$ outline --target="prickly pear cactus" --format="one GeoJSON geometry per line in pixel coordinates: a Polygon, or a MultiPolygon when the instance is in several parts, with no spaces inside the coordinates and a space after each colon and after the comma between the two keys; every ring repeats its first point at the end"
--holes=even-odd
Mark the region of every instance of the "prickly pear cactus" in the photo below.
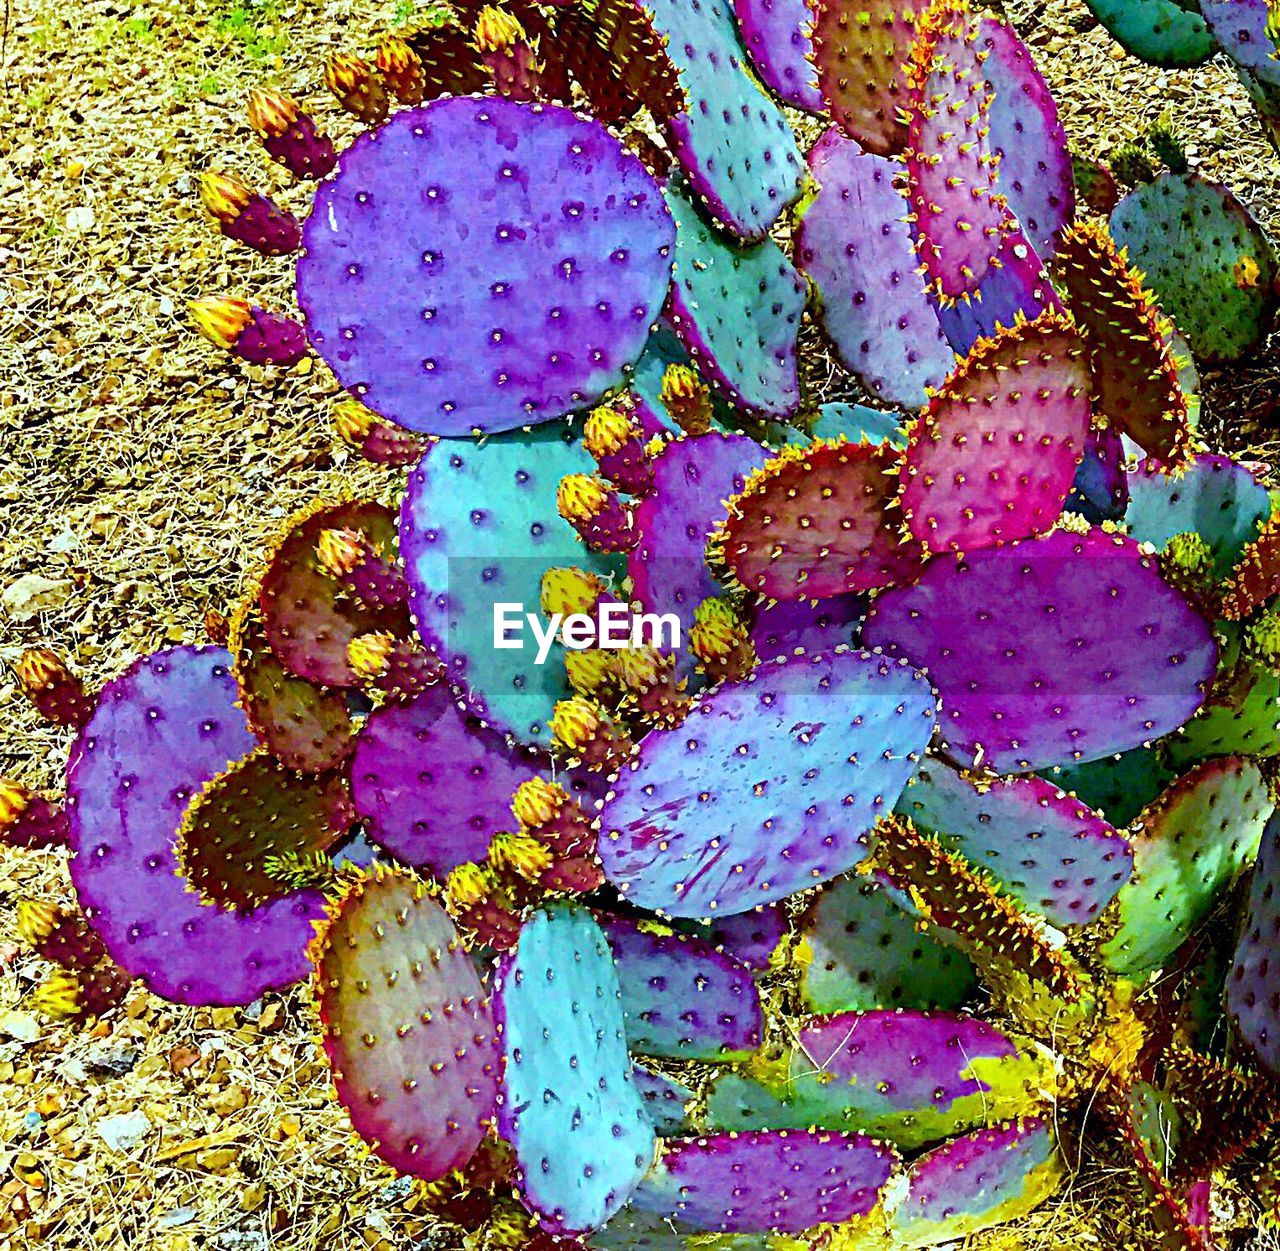
{"type": "Polygon", "coordinates": [[[553,419],[589,405],[618,382],[640,353],[666,293],[674,236],[658,187],[642,165],[601,126],[554,106],[467,96],[402,112],[345,151],[336,177],[323,184],[306,224],[297,285],[310,339],[346,388],[375,412],[410,428],[444,436],[497,431],[553,419]],[[541,344],[536,369],[527,344],[541,344]],[[470,154],[464,170],[456,158],[460,150],[470,154]]]}
{"type": "Polygon", "coordinates": [[[824,105],[811,59],[812,45],[809,32],[811,15],[807,0],[732,0],[738,26],[752,62],[761,79],[774,95],[784,103],[812,113],[823,113],[824,105]]]}
{"type": "Polygon", "coordinates": [[[1275,938],[1280,926],[1280,821],[1272,814],[1262,835],[1262,845],[1249,896],[1245,922],[1227,981],[1226,1002],[1241,1035],[1253,1049],[1261,1063],[1273,1074],[1280,1075],[1280,966],[1276,959],[1275,938]]]}
{"type": "Polygon", "coordinates": [[[1196,6],[1185,5],[1176,0],[1085,0],[1089,7],[1116,40],[1131,54],[1152,64],[1168,68],[1196,66],[1212,56],[1216,48],[1213,36],[1196,6]]]}

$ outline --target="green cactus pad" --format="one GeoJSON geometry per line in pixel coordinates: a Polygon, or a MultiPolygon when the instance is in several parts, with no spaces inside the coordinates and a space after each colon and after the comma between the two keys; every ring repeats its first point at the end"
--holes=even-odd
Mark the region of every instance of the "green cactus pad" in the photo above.
{"type": "Polygon", "coordinates": [[[1166,742],[1166,751],[1171,763],[1181,768],[1212,757],[1232,755],[1273,756],[1280,754],[1280,674],[1245,661],[1238,666],[1228,682],[1216,691],[1192,720],[1166,742]]]}
{"type": "Polygon", "coordinates": [[[1209,59],[1216,50],[1216,44],[1208,27],[1198,11],[1175,0],[1085,0],[1089,7],[1114,38],[1132,55],[1150,64],[1167,68],[1193,67],[1209,59]]]}
{"type": "Polygon", "coordinates": [[[669,318],[699,371],[733,402],[756,416],[785,419],[797,410],[800,400],[796,354],[796,343],[806,296],[805,283],[780,247],[769,238],[751,247],[736,247],[719,238],[688,199],[676,189],[667,189],[666,200],[677,226],[674,279],[669,305],[669,318]]]}
{"type": "Polygon", "coordinates": [[[350,827],[353,817],[345,776],[335,772],[319,775],[298,774],[281,764],[267,749],[260,747],[207,783],[189,804],[178,832],[177,853],[180,870],[205,902],[246,912],[291,892],[291,886],[272,877],[263,866],[270,856],[309,856],[327,851],[350,827]]]}
{"type": "Polygon", "coordinates": [[[1116,897],[1117,931],[1100,949],[1106,967],[1134,980],[1161,966],[1208,913],[1218,893],[1254,858],[1272,805],[1263,776],[1255,763],[1240,757],[1229,757],[1201,764],[1172,785],[1140,815],[1133,832],[1134,876],[1116,897]]]}
{"type": "Polygon", "coordinates": [[[1030,1049],[1024,1053],[994,1027],[973,1017],[941,1012],[887,1011],[843,1014],[814,1020],[800,1031],[799,1047],[770,1065],[761,1063],[745,1073],[726,1073],[715,1080],[708,1093],[707,1121],[710,1128],[726,1130],[811,1127],[867,1133],[911,1150],[998,1119],[1027,1115],[1041,1108],[1048,1063],[1030,1049]]]}
{"type": "Polygon", "coordinates": [[[930,1247],[964,1237],[1026,1216],[1059,1189],[1068,1173],[1050,1126],[1041,1118],[1028,1118],[1024,1122],[988,1127],[939,1147],[913,1162],[907,1173],[907,1192],[891,1213],[890,1228],[895,1245],[906,1247],[930,1247]]]}
{"type": "Polygon", "coordinates": [[[820,1013],[888,1008],[956,1009],[970,997],[978,984],[971,963],[963,953],[940,940],[935,932],[920,932],[915,919],[894,902],[889,891],[870,879],[849,875],[832,882],[809,907],[805,915],[794,959],[803,969],[800,990],[809,1009],[820,1013]]]}
{"type": "Polygon", "coordinates": [[[1276,254],[1269,240],[1245,207],[1226,188],[1190,173],[1182,175],[1167,173],[1128,194],[1111,214],[1111,228],[1117,242],[1128,248],[1130,261],[1144,272],[1163,309],[1172,318],[1200,360],[1218,362],[1239,360],[1258,346],[1270,328],[1275,309],[1276,254]]]}
{"type": "Polygon", "coordinates": [[[333,768],[349,755],[356,738],[343,691],[323,688],[286,670],[271,648],[261,621],[256,593],[246,599],[232,626],[230,647],[241,704],[256,737],[288,768],[315,774],[333,768]]]}
{"type": "Polygon", "coordinates": [[[346,529],[361,533],[382,555],[395,557],[396,532],[394,514],[384,506],[370,501],[319,505],[303,511],[285,525],[285,534],[270,556],[260,584],[259,605],[265,634],[278,661],[289,672],[321,686],[346,687],[364,684],[348,661],[347,648],[354,637],[386,630],[402,635],[409,633],[408,616],[402,609],[370,609],[346,592],[342,584],[320,565],[316,550],[321,534],[328,529],[346,529]]]}
{"type": "Polygon", "coordinates": [[[324,1046],[333,1070],[338,1097],[349,1113],[354,1127],[376,1154],[399,1171],[431,1181],[466,1163],[486,1132],[496,1102],[500,1055],[492,1014],[474,966],[448,916],[411,873],[398,871],[361,879],[335,906],[313,945],[312,954],[324,1046]]]}
{"type": "Polygon", "coordinates": [[[1177,770],[1169,765],[1161,751],[1153,747],[1139,747],[1081,765],[1044,770],[1043,776],[1106,817],[1117,827],[1126,826],[1177,777],[1177,770]]]}

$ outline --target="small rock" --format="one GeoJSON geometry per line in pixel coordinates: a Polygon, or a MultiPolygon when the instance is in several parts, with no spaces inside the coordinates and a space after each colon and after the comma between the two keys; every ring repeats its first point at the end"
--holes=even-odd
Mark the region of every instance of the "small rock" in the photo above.
{"type": "Polygon", "coordinates": [[[131,1113],[112,1116],[98,1120],[95,1125],[95,1130],[107,1145],[117,1152],[126,1153],[138,1146],[150,1131],[151,1124],[145,1113],[139,1110],[131,1113]]]}
{"type": "Polygon", "coordinates": [[[184,1206],[171,1209],[160,1216],[156,1222],[156,1227],[161,1230],[173,1229],[189,1223],[195,1219],[197,1214],[194,1207],[184,1206]]]}
{"type": "Polygon", "coordinates": [[[447,1251],[455,1245],[454,1237],[449,1230],[442,1227],[433,1227],[427,1231],[421,1239],[414,1244],[413,1251],[447,1251]]]}
{"type": "Polygon", "coordinates": [[[138,1062],[140,1054],[138,1048],[127,1046],[111,1046],[101,1041],[87,1049],[82,1058],[87,1071],[97,1075],[121,1077],[131,1072],[138,1062]]]}
{"type": "Polygon", "coordinates": [[[42,611],[59,609],[67,603],[73,589],[73,583],[63,580],[52,580],[36,573],[29,573],[22,576],[8,586],[0,596],[0,601],[11,616],[17,620],[28,620],[42,611]]]}
{"type": "Polygon", "coordinates": [[[268,1251],[268,1239],[266,1233],[259,1231],[228,1231],[217,1236],[212,1244],[221,1251],[268,1251]]]}
{"type": "Polygon", "coordinates": [[[0,1033],[21,1043],[28,1044],[33,1043],[39,1038],[40,1032],[39,1023],[33,1014],[13,1010],[0,1015],[0,1033]]]}
{"type": "Polygon", "coordinates": [[[403,1202],[413,1190],[414,1182],[412,1176],[404,1175],[397,1178],[383,1186],[377,1193],[377,1200],[381,1205],[390,1207],[403,1202]]]}
{"type": "Polygon", "coordinates": [[[38,1131],[44,1123],[44,1119],[38,1111],[32,1110],[25,1114],[23,1121],[24,1128],[30,1132],[38,1131]]]}
{"type": "Polygon", "coordinates": [[[65,219],[65,227],[68,233],[74,234],[85,233],[92,230],[96,223],[96,215],[94,209],[88,205],[74,206],[66,212],[65,219]]]}

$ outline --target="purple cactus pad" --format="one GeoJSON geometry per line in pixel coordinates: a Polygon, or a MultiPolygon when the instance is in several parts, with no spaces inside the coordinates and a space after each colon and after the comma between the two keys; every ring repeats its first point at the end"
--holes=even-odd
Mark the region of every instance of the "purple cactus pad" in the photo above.
{"type": "Polygon", "coordinates": [[[742,1058],[757,1049],[762,1042],[763,1020],[759,996],[749,970],[705,941],[682,934],[656,932],[631,919],[615,917],[602,920],[602,928],[612,948],[622,996],[629,1050],[642,1055],[685,1060],[723,1061],[742,1058]]]}
{"type": "Polygon", "coordinates": [[[921,277],[910,228],[906,220],[907,204],[894,184],[902,163],[868,153],[833,127],[815,144],[807,160],[822,189],[807,208],[797,230],[795,255],[799,266],[817,285],[822,297],[821,320],[841,359],[872,395],[888,402],[916,408],[927,401],[926,387],[936,387],[952,368],[953,356],[921,277]]]}
{"type": "Polygon", "coordinates": [[[1126,838],[1105,819],[1043,778],[1015,776],[980,786],[942,762],[928,760],[899,799],[898,812],[961,852],[974,867],[991,875],[1025,907],[1044,916],[1056,926],[1082,925],[1094,919],[1132,874],[1133,854],[1126,838]]]}
{"type": "Polygon", "coordinates": [[[1200,12],[1218,44],[1234,62],[1269,86],[1280,87],[1280,62],[1276,58],[1276,43],[1267,35],[1268,9],[1267,0],[1200,0],[1200,12]]]}
{"type": "Polygon", "coordinates": [[[696,1098],[696,1092],[683,1084],[663,1074],[635,1065],[632,1077],[633,1083],[642,1096],[649,1117],[659,1137],[673,1137],[689,1132],[688,1109],[696,1098]]]}
{"type": "Polygon", "coordinates": [[[76,740],[66,769],[72,878],[82,906],[115,961],[161,996],[188,1005],[248,1004],[268,989],[286,986],[305,975],[313,922],[323,915],[322,896],[302,891],[244,915],[203,904],[179,875],[174,842],[187,805],[210,780],[254,749],[256,741],[237,702],[230,655],[222,649],[183,647],[144,657],[102,689],[96,710],[76,740]]]}
{"type": "Polygon", "coordinates": [[[1227,982],[1226,1003],[1240,1034],[1253,1049],[1264,1066],[1273,1074],[1280,1077],[1280,815],[1273,814],[1266,827],[1251,888],[1245,924],[1236,949],[1233,966],[1227,982]]]}
{"type": "Polygon", "coordinates": [[[372,409],[406,428],[448,436],[490,432],[551,420],[592,403],[620,381],[639,356],[668,289],[674,230],[657,185],[641,164],[600,125],[557,106],[521,104],[487,96],[443,100],[397,113],[387,124],[358,138],[343,154],[338,175],[321,187],[304,230],[305,253],[297,265],[298,296],[312,342],[345,387],[372,409]]]}
{"type": "Polygon", "coordinates": [[[844,652],[759,666],[744,682],[720,687],[696,702],[681,728],[649,734],[613,783],[603,805],[599,852],[606,874],[633,903],[677,916],[705,917],[743,912],[816,884],[848,869],[865,855],[867,830],[894,806],[934,729],[936,707],[930,685],[906,664],[864,653],[844,652]]]}
{"type": "Polygon", "coordinates": [[[713,945],[735,960],[753,971],[762,971],[768,968],[773,957],[788,930],[787,913],[784,904],[776,903],[738,914],[721,918],[709,927],[706,936],[713,945]]]}
{"type": "Polygon", "coordinates": [[[337,905],[315,948],[316,988],[325,1050],[332,1067],[338,1096],[357,1130],[376,1154],[398,1171],[430,1182],[465,1164],[483,1138],[494,1113],[501,1056],[492,1012],[475,967],[450,919],[417,878],[404,872],[379,873],[358,883],[337,905]]]}
{"type": "Polygon", "coordinates": [[[820,1224],[839,1224],[871,1212],[898,1163],[893,1149],[861,1135],[784,1129],[722,1134],[700,1138],[668,1141],[663,1156],[633,1196],[635,1207],[666,1216],[692,1229],[718,1233],[800,1233],[820,1224]]]}
{"type": "Polygon", "coordinates": [[[817,85],[817,75],[810,58],[812,51],[809,29],[812,15],[807,0],[732,0],[740,32],[762,81],[782,102],[817,115],[825,111],[824,101],[817,85]]]}
{"type": "Polygon", "coordinates": [[[654,460],[653,492],[636,506],[635,525],[641,539],[627,558],[634,596],[647,612],[678,614],[682,625],[681,638],[687,638],[699,602],[724,591],[706,565],[705,552],[712,529],[725,516],[725,501],[742,490],[748,476],[767,461],[770,451],[749,437],[714,433],[678,438],[668,443],[654,460]]]}
{"type": "Polygon", "coordinates": [[[767,661],[782,657],[829,652],[851,643],[866,612],[867,597],[855,594],[845,594],[815,601],[797,600],[758,604],[753,612],[750,630],[751,640],[760,661],[767,661]]]}
{"type": "Polygon", "coordinates": [[[762,92],[745,70],[746,55],[738,35],[730,0],[635,0],[650,16],[654,30],[666,40],[666,53],[678,71],[687,100],[687,109],[665,120],[669,144],[698,198],[720,225],[744,241],[762,238],[799,191],[803,165],[795,136],[782,110],[762,92]]]}
{"type": "Polygon", "coordinates": [[[372,713],[358,738],[351,770],[352,798],[370,839],[406,863],[424,868],[440,879],[460,863],[483,860],[492,836],[511,824],[510,803],[514,790],[536,772],[531,762],[524,762],[502,736],[462,710],[451,689],[441,681],[408,703],[390,703],[372,713]]]}
{"type": "Polygon", "coordinates": [[[1130,499],[1130,493],[1123,437],[1112,425],[1102,429],[1092,429],[1086,441],[1084,458],[1078,468],[1068,506],[1081,512],[1087,519],[1096,524],[1106,520],[1117,520],[1124,516],[1130,499]]]}
{"type": "Polygon", "coordinates": [[[1044,256],[1052,255],[1057,236],[1075,216],[1075,191],[1073,169],[1066,138],[1050,88],[1034,62],[1029,49],[1009,23],[986,16],[979,23],[978,47],[988,54],[982,66],[983,76],[996,94],[989,111],[991,150],[1000,160],[996,184],[1034,247],[1044,256]]]}
{"type": "Polygon", "coordinates": [[[1063,531],[1005,547],[977,551],[961,562],[952,557],[935,558],[915,585],[886,592],[875,602],[862,633],[868,646],[891,648],[928,672],[943,701],[942,730],[949,753],[957,762],[1009,773],[1080,763],[1147,743],[1185,723],[1202,704],[1216,671],[1217,649],[1209,624],[1160,578],[1155,562],[1132,541],[1093,529],[1084,535],[1063,531]]]}

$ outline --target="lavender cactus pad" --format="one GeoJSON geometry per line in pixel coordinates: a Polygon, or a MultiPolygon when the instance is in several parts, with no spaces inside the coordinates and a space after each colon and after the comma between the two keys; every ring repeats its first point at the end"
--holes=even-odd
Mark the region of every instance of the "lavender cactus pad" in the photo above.
{"type": "Polygon", "coordinates": [[[1020,1121],[989,1127],[944,1145],[914,1161],[908,1170],[906,1193],[892,1210],[890,1226],[895,1245],[906,1247],[931,1247],[1023,1217],[1059,1189],[1067,1173],[1050,1126],[1041,1118],[1033,1117],[1020,1121]]]}
{"type": "Polygon", "coordinates": [[[1042,534],[1058,521],[1083,455],[1090,421],[1089,375],[1082,340],[1067,320],[1053,312],[977,342],[911,429],[902,469],[901,506],[909,529],[930,551],[964,551],[1042,534]]]}
{"type": "Polygon", "coordinates": [[[731,0],[644,0],[656,31],[667,38],[666,52],[678,70],[688,107],[665,121],[670,146],[695,192],[717,223],[743,240],[761,239],[797,194],[803,167],[796,140],[782,110],[758,88],[745,71],[746,56],[735,25],[731,0]]]}
{"type": "Polygon", "coordinates": [[[796,353],[796,342],[806,295],[805,283],[782,251],[770,238],[744,249],[723,242],[679,191],[667,190],[667,203],[677,224],[676,261],[668,317],[700,372],[738,405],[757,416],[784,419],[796,411],[800,401],[796,353]]]}
{"type": "Polygon", "coordinates": [[[425,868],[438,879],[462,862],[483,860],[492,835],[510,824],[510,800],[515,788],[535,773],[531,763],[522,762],[503,737],[460,708],[454,693],[441,681],[408,703],[390,703],[371,713],[360,735],[351,768],[352,799],[371,839],[403,862],[425,868]]]}
{"type": "Polygon", "coordinates": [[[722,917],[706,928],[706,937],[714,946],[737,962],[754,971],[761,971],[768,968],[789,928],[785,904],[775,903],[730,916],[722,917]]]}
{"type": "Polygon", "coordinates": [[[741,33],[755,67],[766,86],[786,104],[813,113],[823,113],[824,105],[810,57],[812,47],[808,32],[812,16],[806,0],[733,0],[733,6],[741,33]]]}
{"type": "Polygon", "coordinates": [[[638,159],[622,148],[604,127],[557,106],[520,104],[492,96],[441,100],[396,114],[385,125],[358,138],[343,154],[338,174],[320,188],[304,230],[305,253],[298,263],[297,286],[310,338],[345,387],[376,412],[410,429],[444,435],[497,431],[553,419],[598,400],[639,356],[667,291],[674,233],[658,187],[638,159]]]}
{"type": "Polygon", "coordinates": [[[863,652],[775,662],[756,669],[745,682],[718,688],[697,702],[681,728],[649,735],[615,781],[603,805],[599,852],[606,874],[631,902],[680,917],[739,913],[833,877],[851,867],[865,853],[866,833],[876,818],[891,809],[934,730],[935,704],[929,685],[908,666],[863,652]]]}
{"type": "Polygon", "coordinates": [[[66,769],[72,877],[80,902],[114,960],[161,996],[185,1004],[242,1004],[303,977],[313,921],[322,915],[322,898],[303,891],[242,916],[202,903],[178,874],[174,840],[187,805],[205,784],[257,745],[238,706],[229,653],[215,648],[176,648],[145,657],[104,687],[94,713],[77,738],[66,769]]]}
{"type": "Polygon", "coordinates": [[[1263,776],[1255,763],[1237,756],[1203,763],[1171,785],[1138,817],[1133,834],[1134,877],[1117,896],[1117,929],[1100,951],[1105,964],[1114,971],[1136,981],[1162,964],[1210,912],[1218,894],[1252,861],[1273,808],[1263,776]]]}
{"type": "Polygon", "coordinates": [[[953,759],[968,766],[976,761],[1001,774],[1083,762],[1150,742],[1187,721],[1202,704],[1216,666],[1217,650],[1209,624],[1160,578],[1153,561],[1133,541],[1091,529],[1085,536],[1063,531],[1003,548],[983,549],[959,564],[951,557],[933,560],[915,585],[886,592],[875,602],[862,633],[868,646],[891,648],[928,672],[943,699],[943,732],[953,759]]]}
{"type": "Polygon", "coordinates": [[[763,1023],[759,995],[748,969],[702,940],[681,934],[656,932],[632,920],[614,916],[601,923],[614,955],[621,992],[629,1049],[641,1055],[678,1059],[724,1061],[742,1058],[761,1046],[763,1023]]]}
{"type": "Polygon", "coordinates": [[[822,1223],[841,1223],[872,1212],[898,1161],[892,1149],[860,1135],[782,1129],[669,1141],[659,1162],[637,1190],[633,1199],[635,1207],[671,1218],[692,1229],[718,1233],[799,1233],[822,1223]]]}
{"type": "Polygon", "coordinates": [[[815,144],[807,159],[821,189],[802,217],[796,236],[796,262],[816,284],[822,296],[821,323],[847,366],[872,395],[889,402],[917,408],[926,402],[926,387],[937,386],[951,369],[953,356],[918,272],[919,265],[906,217],[906,202],[893,184],[901,163],[868,153],[833,127],[815,144]]]}
{"type": "Polygon", "coordinates": [[[815,601],[797,600],[758,604],[754,610],[751,623],[751,639],[759,660],[768,661],[782,657],[829,652],[851,643],[865,614],[867,603],[866,596],[848,594],[815,601]]]}
{"type": "Polygon", "coordinates": [[[516,1151],[522,1197],[550,1233],[567,1234],[600,1226],[623,1205],[652,1162],[655,1136],[640,1093],[633,1083],[626,1044],[621,993],[609,943],[587,911],[573,905],[556,905],[538,912],[524,925],[516,951],[501,969],[496,1001],[506,1060],[499,1111],[499,1130],[516,1151]]]}
{"type": "Polygon", "coordinates": [[[659,1137],[674,1137],[690,1131],[688,1109],[696,1098],[696,1092],[685,1085],[661,1073],[636,1065],[632,1075],[633,1083],[643,1099],[647,1113],[659,1137]]]}
{"type": "Polygon", "coordinates": [[[1273,814],[1267,823],[1250,892],[1245,921],[1227,983],[1226,1003],[1241,1035],[1253,1049],[1262,1063],[1272,1073],[1280,1077],[1280,955],[1276,949],[1280,938],[1280,816],[1273,814]]]}
{"type": "Polygon", "coordinates": [[[494,649],[494,603],[514,602],[536,611],[542,576],[551,567],[575,565],[605,576],[618,562],[588,551],[554,506],[559,480],[568,473],[592,471],[595,462],[562,428],[545,427],[487,439],[481,445],[447,440],[433,444],[409,478],[401,510],[400,541],[416,626],[426,645],[445,659],[450,680],[470,686],[479,711],[496,727],[523,740],[548,740],[548,719],[555,701],[569,693],[563,667],[549,658],[546,664],[535,664],[536,648],[494,649]]]}
{"type": "Polygon", "coordinates": [[[991,150],[999,159],[997,188],[1005,197],[1031,243],[1044,256],[1052,255],[1056,238],[1075,213],[1074,177],[1064,129],[1059,119],[1057,105],[1030,52],[1011,25],[994,17],[980,20],[978,47],[988,54],[982,66],[983,76],[996,95],[989,112],[991,150]]]}
{"type": "Polygon", "coordinates": [[[637,507],[634,521],[641,540],[627,558],[634,596],[647,612],[678,614],[682,624],[682,636],[686,638],[699,602],[724,590],[706,566],[705,551],[713,527],[724,516],[725,501],[742,490],[749,475],[768,460],[768,450],[749,437],[712,432],[701,436],[678,438],[668,443],[655,458],[653,490],[637,507]]]}
{"type": "Polygon", "coordinates": [[[1134,858],[1126,838],[1106,820],[1043,778],[1013,777],[978,786],[940,761],[928,760],[899,799],[898,811],[918,826],[935,833],[943,843],[959,850],[974,867],[987,873],[1026,908],[1047,918],[1055,926],[1081,926],[1095,919],[1130,877],[1134,858]]]}
{"type": "Polygon", "coordinates": [[[1115,521],[1123,518],[1130,496],[1130,484],[1126,469],[1123,436],[1111,426],[1100,430],[1094,429],[1089,432],[1082,461],[1078,467],[1068,507],[1083,514],[1093,525],[1108,520],[1115,521]]]}
{"type": "Polygon", "coordinates": [[[892,891],[869,879],[852,875],[834,880],[809,907],[801,923],[796,957],[802,968],[801,994],[807,1007],[818,1013],[905,1008],[955,1010],[976,990],[976,976],[968,958],[939,931],[921,932],[915,917],[897,904],[892,891]]]}
{"type": "Polygon", "coordinates": [[[1206,541],[1212,554],[1214,577],[1225,577],[1235,565],[1247,544],[1257,537],[1259,526],[1269,518],[1272,509],[1269,494],[1246,467],[1223,455],[1197,455],[1186,471],[1174,476],[1162,464],[1148,460],[1141,462],[1129,480],[1130,500],[1123,519],[1132,538],[1161,548],[1173,535],[1193,531],[1206,541]]]}
{"type": "Polygon", "coordinates": [[[1232,60],[1271,87],[1280,87],[1280,63],[1275,58],[1276,46],[1266,32],[1268,13],[1267,0],[1201,0],[1200,9],[1204,19],[1217,42],[1232,60]]]}
{"type": "Polygon", "coordinates": [[[315,946],[316,987],[324,1046],[332,1068],[339,1100],[350,1114],[353,1126],[378,1156],[400,1171],[430,1182],[465,1164],[479,1144],[494,1114],[501,1057],[491,1009],[474,967],[449,917],[414,876],[400,871],[364,878],[336,905],[315,946]]]}

